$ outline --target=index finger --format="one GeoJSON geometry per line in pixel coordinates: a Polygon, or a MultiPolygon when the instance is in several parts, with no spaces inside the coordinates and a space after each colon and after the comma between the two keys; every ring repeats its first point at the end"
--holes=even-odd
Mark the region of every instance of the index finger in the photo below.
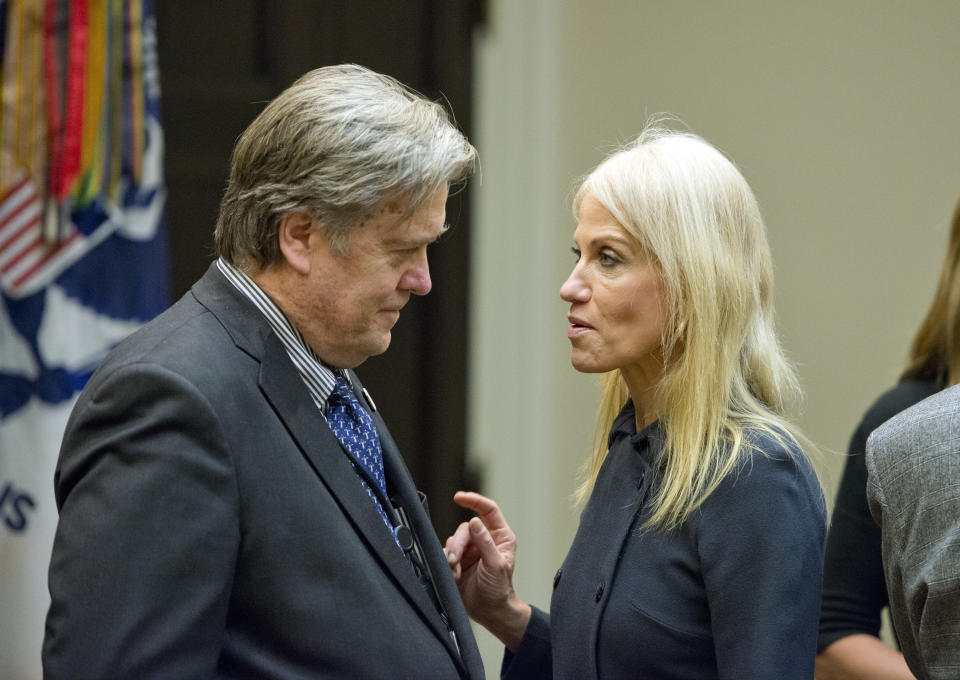
{"type": "Polygon", "coordinates": [[[476,492],[457,491],[454,496],[454,501],[460,506],[474,511],[490,532],[499,529],[509,528],[505,518],[496,502],[476,492]]]}

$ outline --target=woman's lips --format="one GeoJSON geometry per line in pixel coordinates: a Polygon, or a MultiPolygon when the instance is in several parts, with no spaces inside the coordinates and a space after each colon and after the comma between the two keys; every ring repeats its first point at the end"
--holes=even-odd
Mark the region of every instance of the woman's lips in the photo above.
{"type": "Polygon", "coordinates": [[[593,330],[592,326],[583,320],[572,316],[568,316],[568,322],[571,324],[568,328],[568,338],[572,339],[593,330]]]}

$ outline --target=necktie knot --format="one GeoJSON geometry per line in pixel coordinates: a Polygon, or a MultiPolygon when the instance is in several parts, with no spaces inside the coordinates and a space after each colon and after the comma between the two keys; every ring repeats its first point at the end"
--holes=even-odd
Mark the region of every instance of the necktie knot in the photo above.
{"type": "Polygon", "coordinates": [[[360,407],[359,402],[356,397],[349,382],[343,376],[336,376],[334,387],[328,398],[327,405],[327,413],[338,407],[351,407],[353,406],[360,407]]]}

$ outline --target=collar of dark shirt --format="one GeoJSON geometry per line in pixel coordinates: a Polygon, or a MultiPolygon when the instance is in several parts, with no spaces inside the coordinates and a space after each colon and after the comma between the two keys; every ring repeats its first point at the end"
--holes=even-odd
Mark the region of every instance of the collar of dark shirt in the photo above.
{"type": "Polygon", "coordinates": [[[608,439],[608,449],[612,449],[616,442],[625,437],[630,438],[633,447],[637,452],[642,454],[649,450],[659,451],[664,435],[659,420],[654,421],[638,432],[636,430],[634,406],[632,400],[628,399],[622,410],[615,419],[611,427],[608,439]]]}

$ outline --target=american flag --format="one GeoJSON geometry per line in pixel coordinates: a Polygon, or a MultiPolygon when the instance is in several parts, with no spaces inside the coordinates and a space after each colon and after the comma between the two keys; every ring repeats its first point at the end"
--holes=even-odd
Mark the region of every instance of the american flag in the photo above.
{"type": "MultiPolygon", "coordinates": [[[[85,252],[86,248],[81,234],[71,223],[68,233],[53,243],[48,243],[44,237],[44,206],[33,181],[27,173],[19,172],[11,186],[0,195],[0,285],[9,297],[18,298],[32,294],[42,288],[85,252]]],[[[51,205],[51,219],[59,220],[55,203],[51,205]]]]}

